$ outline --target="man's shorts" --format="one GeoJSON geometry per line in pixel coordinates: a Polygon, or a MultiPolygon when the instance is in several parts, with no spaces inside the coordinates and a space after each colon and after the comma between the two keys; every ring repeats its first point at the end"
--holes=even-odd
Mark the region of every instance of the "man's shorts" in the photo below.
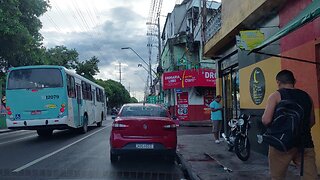
{"type": "Polygon", "coordinates": [[[221,120],[212,120],[212,131],[213,133],[218,132],[220,132],[221,126],[221,120]]]}

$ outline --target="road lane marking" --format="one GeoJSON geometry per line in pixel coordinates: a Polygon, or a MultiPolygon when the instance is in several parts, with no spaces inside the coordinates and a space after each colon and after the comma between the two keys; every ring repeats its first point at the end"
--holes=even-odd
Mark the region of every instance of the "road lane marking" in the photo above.
{"type": "Polygon", "coordinates": [[[110,125],[108,125],[104,127],[103,128],[96,131],[76,141],[57,150],[53,152],[39,158],[24,165],[12,171],[13,172],[20,172],[20,171],[29,167],[39,162],[56,154],[66,149],[75,144],[76,144],[81,141],[101,131],[107,128],[108,127],[112,126],[110,125]]]}
{"type": "Polygon", "coordinates": [[[13,133],[0,136],[0,141],[3,141],[5,139],[12,138],[16,138],[20,136],[24,136],[34,134],[36,133],[33,131],[23,131],[25,132],[16,133],[18,132],[13,133]]]}
{"type": "Polygon", "coordinates": [[[28,132],[32,132],[33,131],[25,130],[14,130],[16,131],[11,131],[3,133],[0,133],[0,137],[3,136],[11,134],[15,134],[28,132]]]}
{"type": "Polygon", "coordinates": [[[30,135],[32,136],[28,136],[21,138],[15,139],[10,141],[2,142],[1,141],[0,146],[4,144],[6,144],[18,141],[29,138],[38,136],[36,135],[30,135]]]}

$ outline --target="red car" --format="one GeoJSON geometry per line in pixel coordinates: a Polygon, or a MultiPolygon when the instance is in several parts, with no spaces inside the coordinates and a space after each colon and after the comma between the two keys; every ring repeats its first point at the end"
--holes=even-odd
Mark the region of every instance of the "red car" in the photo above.
{"type": "Polygon", "coordinates": [[[176,125],[166,108],[159,105],[138,103],[136,104],[124,104],[113,123],[110,138],[110,157],[111,163],[117,162],[120,156],[129,153],[147,153],[165,155],[168,161],[174,162],[176,153],[177,139],[177,132],[176,125]]]}

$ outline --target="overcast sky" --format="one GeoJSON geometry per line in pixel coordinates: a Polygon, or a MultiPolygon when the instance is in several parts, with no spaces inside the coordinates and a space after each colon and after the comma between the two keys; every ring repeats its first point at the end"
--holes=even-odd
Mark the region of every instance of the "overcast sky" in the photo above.
{"type": "MultiPolygon", "coordinates": [[[[44,37],[44,46],[49,47],[53,47],[59,45],[64,45],[71,49],[74,48],[80,53],[79,59],[82,60],[88,59],[93,56],[97,56],[100,60],[99,68],[101,72],[95,77],[106,80],[111,79],[119,81],[119,62],[122,62],[122,83],[129,91],[129,84],[131,94],[139,100],[143,100],[143,93],[147,76],[147,72],[143,69],[137,66],[141,61],[130,50],[121,50],[121,47],[131,47],[137,51],[144,59],[148,60],[147,49],[147,38],[146,34],[147,30],[146,22],[148,17],[151,0],[50,0],[51,9],[40,18],[43,24],[41,32],[44,37]]],[[[175,4],[182,0],[163,0],[162,10],[161,15],[165,15],[173,9],[175,4]]],[[[162,29],[166,17],[161,17],[162,29]]],[[[155,59],[153,59],[153,64],[156,64],[155,59]]],[[[153,53],[156,54],[155,48],[153,53]]]]}

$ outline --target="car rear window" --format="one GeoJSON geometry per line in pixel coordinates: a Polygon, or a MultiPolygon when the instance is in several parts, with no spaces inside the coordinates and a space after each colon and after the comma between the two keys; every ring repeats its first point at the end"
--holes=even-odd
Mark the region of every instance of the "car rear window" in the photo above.
{"type": "Polygon", "coordinates": [[[122,117],[137,116],[144,116],[161,117],[168,117],[166,109],[162,107],[150,106],[124,106],[121,111],[120,113],[122,117]]]}

